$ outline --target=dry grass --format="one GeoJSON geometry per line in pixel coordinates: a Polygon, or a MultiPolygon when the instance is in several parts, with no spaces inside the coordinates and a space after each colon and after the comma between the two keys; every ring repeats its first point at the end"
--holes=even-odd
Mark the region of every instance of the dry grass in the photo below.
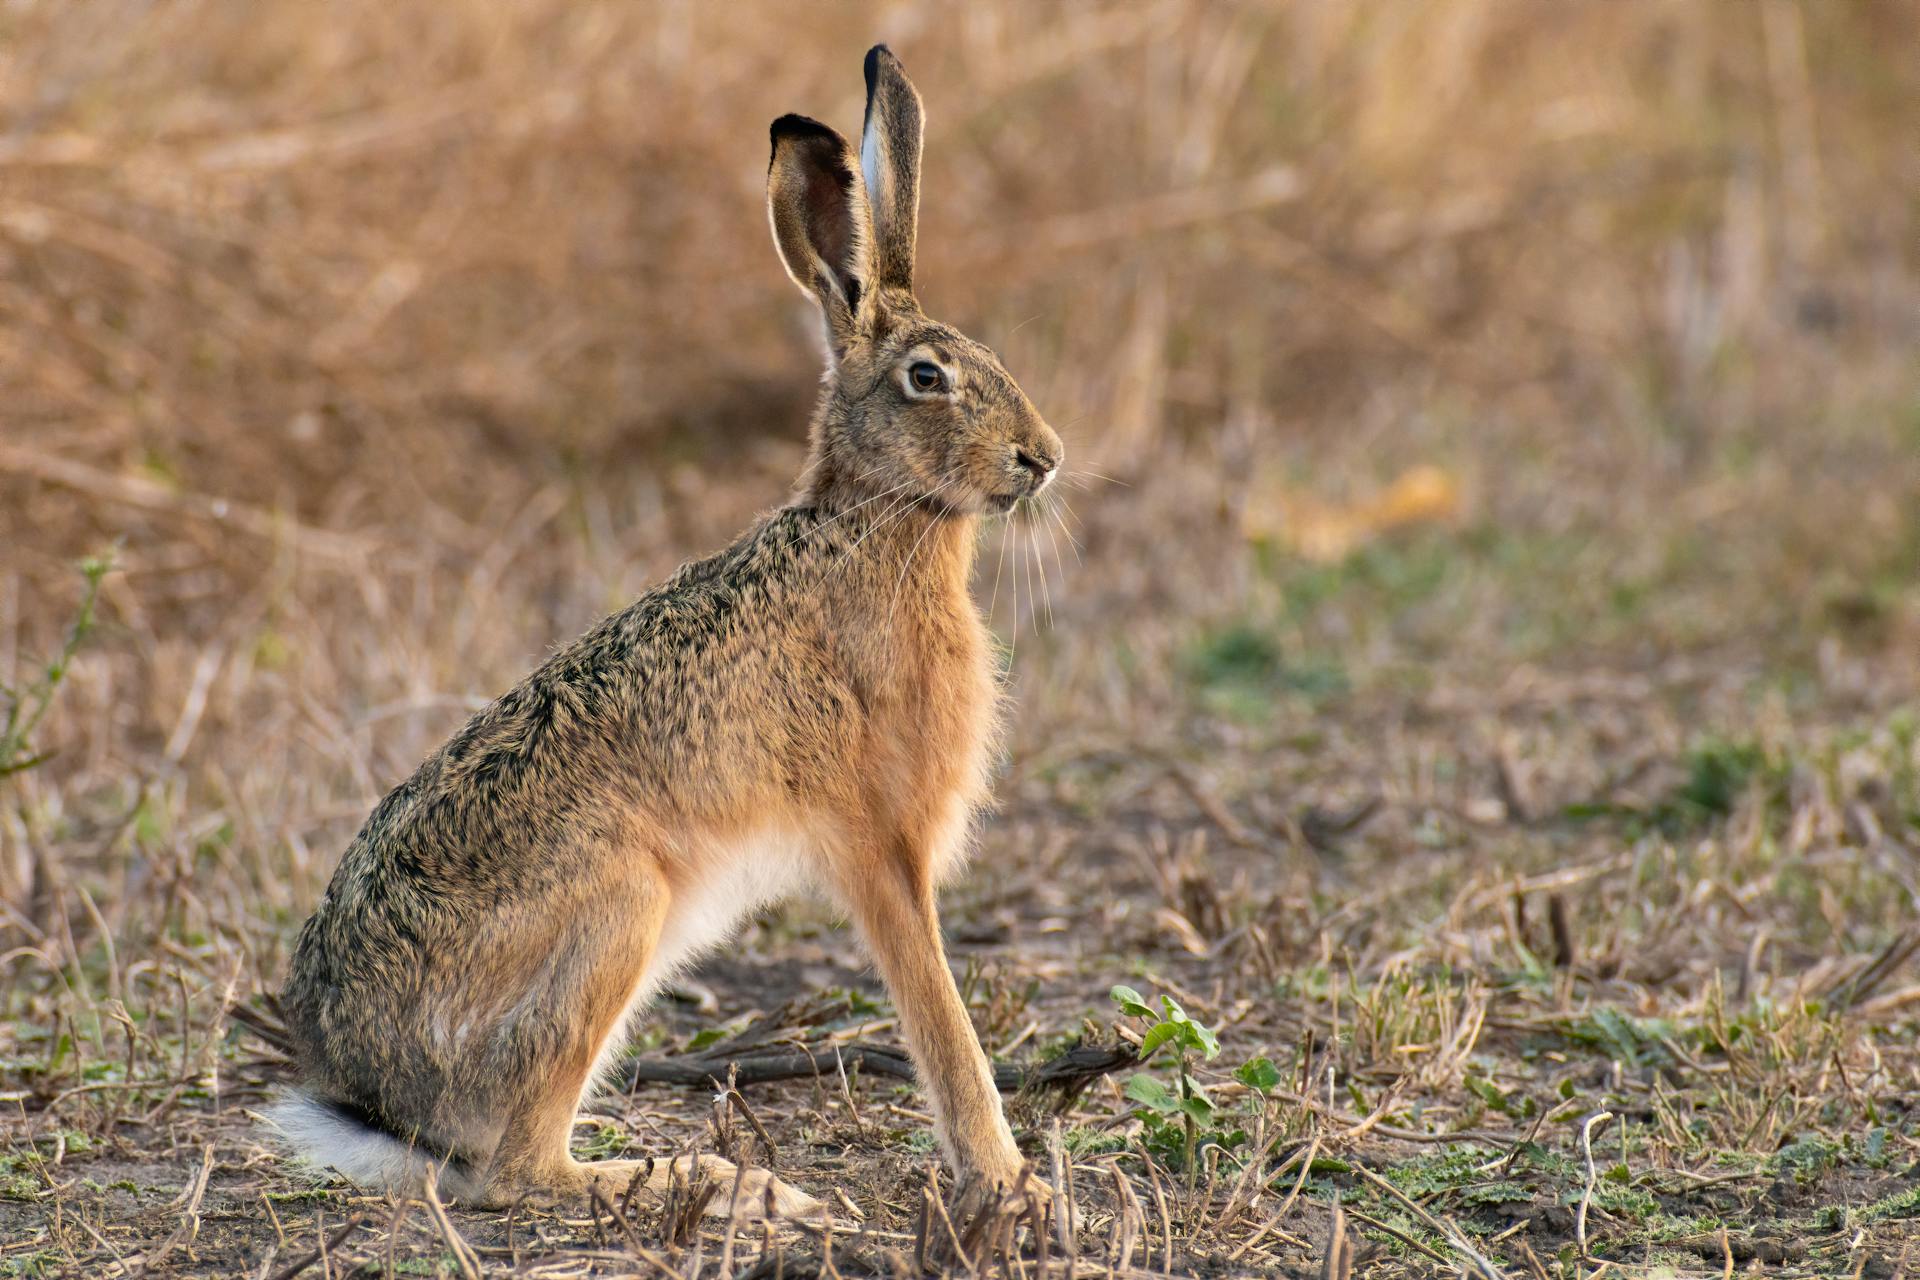
{"type": "MultiPolygon", "coordinates": [[[[1241,1140],[1186,1161],[1185,1133],[1141,1122],[1122,1074],[1067,1102],[1016,1102],[1038,1166],[1076,1201],[1069,1228],[1020,1244],[1025,1273],[1424,1274],[1439,1266],[1567,1278],[1644,1270],[1893,1276],[1914,1268],[1920,840],[1920,245],[1915,10],[1904,5],[1112,4],[833,7],[792,26],[793,6],[86,1],[0,7],[0,678],[25,698],[79,609],[79,558],[114,550],[89,633],[27,742],[6,741],[0,785],[0,1275],[869,1274],[955,1266],[917,1094],[859,1072],[738,1092],[638,1086],[577,1135],[586,1150],[714,1148],[772,1161],[842,1209],[833,1233],[694,1222],[683,1201],[496,1216],[370,1201],[272,1160],[245,1116],[275,1072],[222,1009],[277,985],[290,935],[378,794],[538,655],[779,499],[795,467],[814,353],[760,212],[765,121],[791,108],[854,123],[859,52],[877,35],[901,50],[931,106],[923,289],[931,306],[999,348],[1091,474],[1071,496],[1078,549],[1022,526],[989,537],[980,589],[1008,646],[1020,709],[996,818],[947,916],[984,1039],[1014,1062],[1142,1031],[1107,999],[1114,983],[1176,997],[1223,1045],[1193,1072],[1241,1140]],[[1232,1071],[1264,1055],[1278,1081],[1255,1090],[1232,1071]],[[1382,533],[1405,493],[1430,520],[1382,533]]],[[[650,1027],[640,1052],[669,1055],[752,1025],[821,1047],[893,1035],[874,980],[824,913],[804,904],[762,920],[650,1027]]]]}

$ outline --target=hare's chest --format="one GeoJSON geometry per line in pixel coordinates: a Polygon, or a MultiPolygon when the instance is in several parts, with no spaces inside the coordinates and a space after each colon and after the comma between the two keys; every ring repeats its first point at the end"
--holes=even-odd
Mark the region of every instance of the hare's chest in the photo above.
{"type": "Polygon", "coordinates": [[[913,740],[913,769],[936,880],[949,878],[964,862],[976,813],[989,801],[991,777],[1001,740],[1000,688],[983,629],[975,623],[974,631],[950,651],[952,659],[939,684],[923,702],[913,740]]]}
{"type": "Polygon", "coordinates": [[[807,891],[812,885],[813,845],[796,832],[767,829],[742,838],[713,842],[676,878],[649,972],[655,977],[666,977],[734,936],[753,913],[807,891]]]}

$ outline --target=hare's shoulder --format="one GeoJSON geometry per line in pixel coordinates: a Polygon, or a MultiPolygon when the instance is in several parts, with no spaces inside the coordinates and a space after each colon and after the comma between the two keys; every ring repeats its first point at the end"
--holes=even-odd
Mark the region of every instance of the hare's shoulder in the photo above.
{"type": "Polygon", "coordinates": [[[447,745],[446,756],[455,761],[481,753],[523,759],[543,743],[563,744],[583,730],[591,740],[609,718],[631,719],[660,698],[684,702],[687,686],[699,676],[712,677],[722,649],[760,653],[770,634],[789,629],[793,602],[805,599],[809,565],[818,559],[817,516],[806,508],[783,508],[764,517],[725,550],[683,565],[668,579],[561,648],[481,712],[447,745]]]}
{"type": "Polygon", "coordinates": [[[547,665],[561,667],[613,651],[626,652],[664,644],[698,642],[735,627],[777,617],[781,606],[802,590],[819,563],[826,542],[817,513],[807,507],[783,507],[761,518],[729,546],[709,556],[683,564],[674,574],[559,652],[547,665]]]}

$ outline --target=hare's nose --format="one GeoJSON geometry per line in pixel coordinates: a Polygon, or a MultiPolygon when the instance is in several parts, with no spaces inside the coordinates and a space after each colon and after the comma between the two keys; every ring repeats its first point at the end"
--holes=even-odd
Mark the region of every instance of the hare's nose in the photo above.
{"type": "Polygon", "coordinates": [[[1022,446],[1015,446],[1014,453],[1016,463],[1029,474],[1031,483],[1035,492],[1045,485],[1058,464],[1056,459],[1032,452],[1022,446]]]}

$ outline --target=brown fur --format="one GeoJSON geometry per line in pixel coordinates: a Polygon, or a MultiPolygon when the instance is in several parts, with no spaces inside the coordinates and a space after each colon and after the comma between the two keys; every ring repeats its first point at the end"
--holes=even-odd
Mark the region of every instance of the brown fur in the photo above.
{"type": "MultiPolygon", "coordinates": [[[[870,212],[858,155],[836,132],[797,116],[774,123],[768,199],[774,235],[790,274],[823,308],[832,361],[812,428],[810,458],[792,499],[719,554],[694,564],[560,651],[474,719],[374,809],[298,941],[284,1000],[314,1114],[342,1133],[383,1136],[443,1166],[449,1187],[475,1202],[505,1203],[525,1193],[576,1194],[594,1177],[625,1185],[633,1162],[577,1163],[567,1151],[571,1120],[596,1064],[620,1039],[623,1018],[648,989],[758,901],[812,884],[846,905],[891,992],[936,1113],[942,1148],[960,1172],[1010,1186],[1021,1162],[941,945],[934,890],[959,864],[987,788],[999,694],[989,637],[968,589],[979,519],[1044,486],[1063,456],[1060,443],[989,350],[925,316],[910,293],[921,129],[919,97],[884,47],[868,55],[868,153],[882,167],[883,208],[870,212]],[[914,383],[921,363],[939,368],[938,391],[914,383]]],[[[811,1201],[761,1176],[747,1191],[795,1210],[811,1201]]],[[[391,1182],[418,1175],[417,1161],[363,1177],[391,1182]]]]}

